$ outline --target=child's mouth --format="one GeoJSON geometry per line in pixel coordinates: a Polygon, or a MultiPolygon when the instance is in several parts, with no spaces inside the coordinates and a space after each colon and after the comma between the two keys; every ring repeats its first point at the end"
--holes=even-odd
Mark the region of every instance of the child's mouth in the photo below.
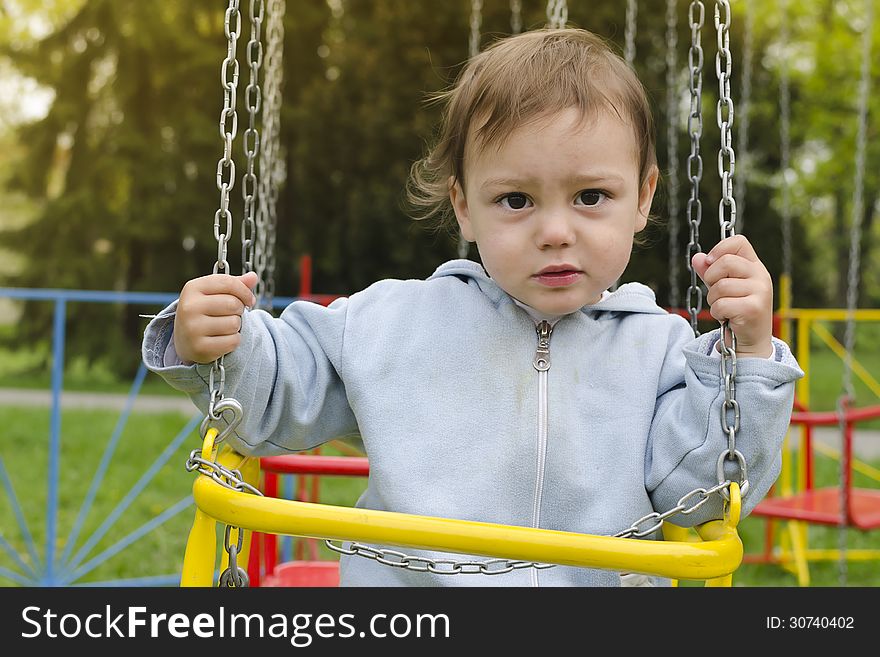
{"type": "Polygon", "coordinates": [[[537,274],[533,277],[541,284],[550,287],[562,287],[570,285],[579,280],[584,273],[578,270],[566,269],[564,270],[544,271],[537,274]]]}

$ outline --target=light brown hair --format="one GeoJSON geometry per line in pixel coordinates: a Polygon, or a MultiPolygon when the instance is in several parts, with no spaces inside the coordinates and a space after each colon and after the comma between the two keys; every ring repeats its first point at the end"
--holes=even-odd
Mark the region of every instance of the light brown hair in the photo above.
{"type": "Polygon", "coordinates": [[[610,111],[632,127],[638,149],[640,186],[644,184],[656,165],[654,121],[645,89],[630,66],[597,35],[582,29],[566,28],[535,30],[499,40],[471,59],[460,73],[452,88],[436,95],[433,100],[443,102],[444,108],[437,141],[426,156],[412,165],[406,192],[415,219],[436,219],[439,228],[456,228],[449,197],[450,185],[458,181],[464,189],[464,152],[472,130],[474,143],[479,148],[497,147],[515,128],[572,107],[579,109],[584,120],[592,118],[600,111],[610,111]]]}

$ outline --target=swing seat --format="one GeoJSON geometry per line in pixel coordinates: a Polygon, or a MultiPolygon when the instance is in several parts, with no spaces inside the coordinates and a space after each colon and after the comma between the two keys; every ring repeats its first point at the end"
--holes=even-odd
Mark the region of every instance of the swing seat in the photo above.
{"type": "MultiPolygon", "coordinates": [[[[196,477],[193,488],[197,514],[187,543],[181,586],[209,586],[213,584],[216,553],[216,522],[244,530],[243,548],[239,554],[247,563],[251,531],[336,540],[349,540],[526,561],[647,574],[675,579],[706,580],[706,586],[730,586],[731,575],[742,561],[743,547],[736,530],[740,514],[739,487],[732,483],[724,519],[706,522],[696,528],[703,542],[679,541],[648,541],[497,524],[310,503],[267,497],[232,488],[203,473],[196,477]]],[[[259,478],[259,459],[245,458],[224,446],[218,455],[214,445],[217,429],[207,430],[201,456],[240,474],[252,486],[259,478]]],[[[228,565],[227,555],[222,555],[221,568],[228,565]]]]}
{"type": "Polygon", "coordinates": [[[260,584],[264,587],[339,587],[339,572],[338,561],[292,561],[277,565],[272,573],[264,578],[260,584]]]}
{"type": "Polygon", "coordinates": [[[880,528],[880,490],[852,489],[849,493],[849,512],[843,517],[841,513],[840,489],[836,488],[823,488],[810,490],[790,496],[764,499],[753,511],[751,515],[771,518],[804,521],[809,523],[839,526],[844,520],[847,525],[866,531],[880,528]]]}
{"type": "MultiPolygon", "coordinates": [[[[251,570],[251,582],[258,582],[261,587],[339,587],[339,563],[334,560],[308,560],[302,559],[276,564],[274,554],[276,548],[275,541],[266,541],[263,555],[257,554],[257,562],[251,570]],[[260,579],[259,560],[261,557],[270,571],[260,579]]],[[[294,454],[260,458],[260,468],[265,476],[265,492],[273,496],[277,495],[277,475],[284,474],[303,476],[355,476],[366,477],[369,473],[369,464],[367,458],[351,456],[329,456],[314,453],[310,454],[294,454]]]]}
{"type": "Polygon", "coordinates": [[[806,467],[805,489],[795,494],[764,498],[751,513],[755,516],[774,519],[803,521],[808,523],[837,526],[844,525],[866,531],[880,528],[880,489],[856,488],[852,486],[853,450],[853,433],[855,424],[861,421],[880,417],[880,406],[859,408],[846,408],[844,412],[843,453],[850,465],[840,487],[813,488],[812,437],[812,427],[821,425],[830,426],[839,424],[840,418],[836,412],[817,412],[801,411],[792,413],[791,424],[804,426],[805,430],[804,448],[807,454],[806,467]],[[846,510],[841,510],[841,496],[845,490],[848,497],[846,510]]]}

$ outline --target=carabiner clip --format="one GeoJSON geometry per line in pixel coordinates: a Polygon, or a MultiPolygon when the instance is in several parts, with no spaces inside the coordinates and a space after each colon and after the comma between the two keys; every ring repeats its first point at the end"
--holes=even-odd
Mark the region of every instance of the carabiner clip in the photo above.
{"type": "Polygon", "coordinates": [[[223,398],[216,403],[212,409],[218,420],[213,420],[210,413],[206,415],[201,424],[199,429],[201,437],[204,439],[209,428],[214,428],[219,432],[214,442],[215,446],[220,443],[232,432],[236,429],[243,419],[243,410],[241,404],[233,398],[223,398]],[[217,426],[219,419],[223,419],[226,423],[226,427],[221,428],[217,426]],[[232,413],[231,420],[223,415],[228,410],[232,413]]]}

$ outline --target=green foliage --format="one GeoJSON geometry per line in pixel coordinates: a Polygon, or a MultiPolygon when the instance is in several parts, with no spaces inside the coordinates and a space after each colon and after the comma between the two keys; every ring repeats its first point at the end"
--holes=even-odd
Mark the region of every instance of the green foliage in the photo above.
{"type": "MultiPolygon", "coordinates": [[[[8,157],[0,167],[7,203],[0,216],[2,244],[12,257],[0,272],[0,284],[17,286],[175,291],[189,278],[209,273],[217,254],[212,224],[219,201],[215,169],[223,148],[217,124],[222,102],[221,63],[226,51],[222,7],[212,0],[152,4],[138,0],[15,0],[16,14],[0,14],[0,61],[55,92],[47,116],[0,137],[8,157]],[[45,36],[26,29],[22,16],[39,16],[52,28],[45,36]]],[[[348,294],[384,277],[423,277],[455,253],[455,238],[432,231],[408,218],[403,195],[408,169],[432,138],[441,108],[424,101],[451,83],[468,53],[470,2],[340,1],[335,15],[326,2],[287,0],[281,139],[288,179],[279,200],[277,295],[297,294],[299,256],[313,255],[315,291],[348,294]]],[[[851,197],[860,24],[860,3],[792,0],[788,43],[781,43],[781,20],[776,3],[751,3],[755,12],[753,89],[749,154],[738,153],[736,174],[747,178],[743,225],[774,277],[781,272],[779,76],[783,62],[791,68],[793,261],[795,305],[842,305],[851,197]]],[[[136,349],[142,327],[132,307],[70,308],[70,343],[90,357],[122,362],[136,349]]],[[[660,167],[666,175],[665,0],[639,0],[636,67],[655,103],[660,167]]],[[[715,49],[712,3],[708,3],[702,41],[705,75],[701,245],[705,251],[716,243],[718,201],[715,49]]],[[[655,288],[662,304],[670,298],[667,191],[663,182],[653,210],[660,220],[646,247],[637,248],[624,280],[642,280],[655,288]]],[[[870,123],[863,248],[863,305],[880,300],[880,269],[872,263],[880,151],[875,119],[870,123]]],[[[603,34],[622,52],[626,3],[604,0],[569,6],[570,24],[603,34]]],[[[28,304],[15,341],[47,341],[51,324],[48,305],[28,304]]],[[[509,2],[483,3],[482,46],[510,32],[509,2]]],[[[734,101],[738,102],[742,72],[743,3],[735,3],[731,39],[734,101]]],[[[687,111],[688,0],[679,0],[678,41],[682,109],[687,111]]],[[[229,260],[236,269],[242,204],[240,179],[232,191],[234,228],[229,260]]],[[[243,171],[244,93],[248,72],[243,64],[239,84],[239,133],[235,149],[239,176],[243,171]]],[[[546,2],[523,2],[523,25],[527,30],[544,25],[546,2]]],[[[683,115],[678,123],[680,178],[687,183],[684,165],[690,146],[683,115]]],[[[680,251],[686,253],[685,202],[688,190],[681,185],[680,251]]],[[[245,1],[238,54],[243,63],[249,29],[245,1]]],[[[682,255],[675,286],[681,292],[686,286],[682,255]]],[[[871,95],[874,117],[880,96],[871,95]]],[[[873,58],[875,89],[878,60],[873,58]]]]}

